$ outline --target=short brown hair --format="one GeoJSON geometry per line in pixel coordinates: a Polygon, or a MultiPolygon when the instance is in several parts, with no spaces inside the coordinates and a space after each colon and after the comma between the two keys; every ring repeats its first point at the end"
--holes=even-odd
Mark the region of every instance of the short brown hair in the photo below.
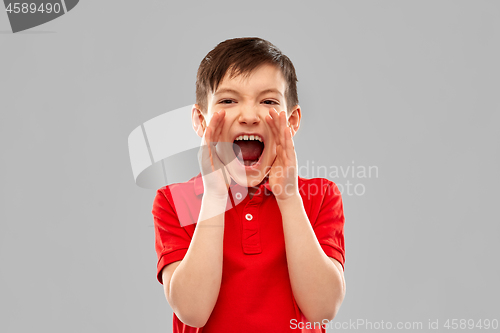
{"type": "Polygon", "coordinates": [[[216,91],[220,83],[230,68],[230,79],[241,75],[248,76],[252,71],[261,65],[266,64],[270,64],[274,65],[281,70],[286,83],[285,96],[288,111],[289,113],[294,106],[298,105],[297,80],[295,69],[290,59],[271,43],[263,39],[256,37],[239,38],[229,39],[219,43],[213,50],[209,52],[201,62],[198,70],[196,84],[196,102],[204,113],[208,111],[208,93],[216,91]]]}

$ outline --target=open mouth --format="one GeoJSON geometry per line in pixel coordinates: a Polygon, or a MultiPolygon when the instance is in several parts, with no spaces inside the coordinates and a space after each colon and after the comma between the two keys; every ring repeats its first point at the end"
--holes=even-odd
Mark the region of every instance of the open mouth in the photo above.
{"type": "Polygon", "coordinates": [[[259,163],[261,157],[265,147],[264,142],[261,136],[257,135],[247,134],[249,135],[243,134],[245,135],[239,135],[233,142],[233,150],[239,162],[246,166],[251,167],[259,163]]]}

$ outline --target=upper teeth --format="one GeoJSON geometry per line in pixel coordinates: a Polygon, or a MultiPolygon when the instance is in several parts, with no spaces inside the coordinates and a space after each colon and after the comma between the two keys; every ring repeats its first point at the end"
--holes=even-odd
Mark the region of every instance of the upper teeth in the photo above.
{"type": "Polygon", "coordinates": [[[260,136],[256,135],[240,135],[234,140],[257,140],[263,142],[262,138],[260,136]]]}

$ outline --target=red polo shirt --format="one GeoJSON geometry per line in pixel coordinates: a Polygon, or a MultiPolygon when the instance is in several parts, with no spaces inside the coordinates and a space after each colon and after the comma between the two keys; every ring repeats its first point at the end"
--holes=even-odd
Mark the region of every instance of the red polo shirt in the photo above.
{"type": "MultiPolygon", "coordinates": [[[[318,324],[314,330],[298,329],[308,322],[298,307],[292,292],[287,265],[281,212],[266,180],[251,199],[246,195],[241,195],[247,191],[233,181],[229,189],[228,209],[225,213],[223,248],[223,266],[222,281],[218,298],[210,317],[203,328],[193,328],[182,323],[174,313],[173,318],[174,333],[207,333],[304,332],[326,332],[318,324]]],[[[155,248],[158,256],[157,279],[162,284],[162,270],[167,264],[184,259],[193,235],[200,210],[203,191],[203,182],[200,174],[186,182],[167,186],[159,189],[155,198],[152,212],[154,216],[155,234],[155,248]]],[[[321,178],[307,179],[298,177],[299,190],[305,210],[319,243],[327,256],[334,258],[344,265],[344,217],[341,195],[336,185],[331,181],[321,178]]]]}

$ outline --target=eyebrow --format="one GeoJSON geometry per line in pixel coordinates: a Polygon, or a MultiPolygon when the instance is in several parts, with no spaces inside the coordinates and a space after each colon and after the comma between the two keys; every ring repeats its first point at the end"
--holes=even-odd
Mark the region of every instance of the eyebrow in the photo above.
{"type": "MultiPolygon", "coordinates": [[[[241,94],[237,91],[233,89],[228,88],[218,89],[217,92],[213,95],[217,95],[225,93],[232,93],[236,95],[240,95],[241,94]]],[[[272,88],[268,89],[267,89],[260,92],[258,96],[269,93],[275,93],[281,95],[279,96],[283,96],[283,95],[279,90],[272,88]]]]}

